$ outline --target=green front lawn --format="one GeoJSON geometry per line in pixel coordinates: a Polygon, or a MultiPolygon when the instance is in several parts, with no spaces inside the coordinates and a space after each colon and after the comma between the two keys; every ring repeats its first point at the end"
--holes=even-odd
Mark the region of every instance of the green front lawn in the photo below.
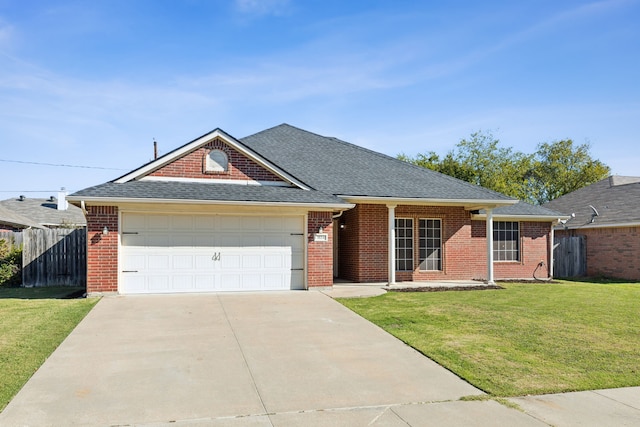
{"type": "Polygon", "coordinates": [[[375,298],[353,299],[340,299],[341,303],[379,326],[479,388],[494,396],[512,396],[632,386],[640,386],[640,284],[605,284],[562,282],[554,284],[537,283],[527,284],[502,284],[504,290],[412,293],[391,292],[375,298]]]}
{"type": "Polygon", "coordinates": [[[98,301],[98,299],[61,299],[78,289],[54,287],[56,288],[0,288],[0,412],[49,356],[84,317],[98,301]]]}

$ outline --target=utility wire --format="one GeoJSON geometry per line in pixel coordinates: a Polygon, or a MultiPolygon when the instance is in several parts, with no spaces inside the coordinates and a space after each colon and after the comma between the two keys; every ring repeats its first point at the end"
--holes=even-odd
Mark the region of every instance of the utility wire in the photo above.
{"type": "Polygon", "coordinates": [[[123,171],[128,169],[91,166],[75,165],[61,164],[45,163],[26,161],[0,159],[0,162],[16,163],[25,164],[29,164],[47,166],[77,168],[93,169],[110,170],[114,170],[123,171]]]}

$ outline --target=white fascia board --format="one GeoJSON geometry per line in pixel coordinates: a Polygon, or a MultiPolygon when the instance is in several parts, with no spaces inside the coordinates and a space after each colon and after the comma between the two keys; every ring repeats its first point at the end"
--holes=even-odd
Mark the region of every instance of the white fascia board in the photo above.
{"type": "Polygon", "coordinates": [[[262,186],[285,187],[292,187],[292,184],[284,181],[269,181],[247,180],[204,178],[191,178],[175,177],[153,176],[146,176],[139,179],[139,181],[174,182],[185,182],[194,183],[215,184],[237,185],[250,186],[262,186]]]}
{"type": "MultiPolygon", "coordinates": [[[[550,222],[556,222],[562,219],[568,219],[570,216],[557,216],[535,215],[502,215],[494,213],[493,216],[494,222],[495,220],[504,221],[509,221],[550,222]]],[[[471,217],[472,220],[486,220],[486,214],[473,214],[471,217]]]]}
{"type": "Polygon", "coordinates": [[[499,200],[457,199],[438,199],[416,198],[404,198],[388,197],[368,196],[336,195],[340,198],[351,203],[370,204],[385,204],[408,205],[446,206],[460,206],[470,210],[489,208],[494,208],[504,206],[510,206],[518,203],[518,200],[499,200]]]}
{"type": "Polygon", "coordinates": [[[640,227],[640,222],[631,222],[608,224],[596,224],[596,223],[584,225],[576,225],[572,226],[570,225],[564,226],[560,225],[555,229],[560,230],[576,230],[585,229],[608,228],[615,228],[636,227],[640,227]]]}
{"type": "Polygon", "coordinates": [[[185,199],[151,199],[129,198],[80,197],[70,197],[66,200],[76,203],[83,203],[87,206],[92,205],[107,205],[114,206],[133,203],[138,204],[161,204],[184,205],[240,206],[284,207],[316,209],[342,211],[352,209],[355,205],[347,203],[307,203],[285,202],[268,202],[246,201],[231,201],[209,200],[185,199]]]}
{"type": "Polygon", "coordinates": [[[141,177],[180,157],[185,155],[208,143],[215,138],[219,138],[236,150],[270,171],[284,180],[300,188],[308,191],[310,188],[290,175],[280,168],[264,159],[256,153],[247,149],[242,143],[220,129],[217,129],[205,135],[204,135],[189,143],[148,164],[137,169],[117,179],[114,183],[124,183],[141,177]]]}

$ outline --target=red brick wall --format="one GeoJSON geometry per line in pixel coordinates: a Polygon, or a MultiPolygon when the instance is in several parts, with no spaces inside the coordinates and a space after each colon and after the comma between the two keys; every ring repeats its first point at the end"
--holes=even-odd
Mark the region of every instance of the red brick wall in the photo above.
{"type": "Polygon", "coordinates": [[[280,181],[281,179],[272,173],[229,146],[220,140],[216,139],[210,143],[180,158],[149,174],[148,176],[212,179],[247,180],[274,181],[280,181]],[[205,171],[205,164],[208,153],[214,149],[220,149],[226,153],[229,161],[228,171],[224,172],[215,172],[205,171]]]}
{"type": "Polygon", "coordinates": [[[357,205],[351,210],[347,211],[340,217],[339,222],[345,225],[344,229],[339,229],[338,250],[338,274],[340,278],[358,282],[367,282],[386,281],[388,277],[387,256],[388,233],[387,228],[387,208],[383,205],[357,205]]]}
{"type": "Polygon", "coordinates": [[[308,212],[308,266],[307,270],[308,278],[308,285],[309,289],[316,287],[333,286],[333,221],[331,212],[308,212]],[[314,241],[314,236],[318,231],[321,226],[324,233],[328,234],[328,242],[318,242],[314,241]]]}
{"type": "Polygon", "coordinates": [[[599,228],[563,231],[563,230],[556,231],[556,237],[568,236],[572,233],[586,236],[587,260],[587,276],[601,276],[636,281],[640,281],[640,227],[619,227],[617,228],[599,228]]]}
{"type": "Polygon", "coordinates": [[[113,206],[89,206],[87,210],[87,262],[87,293],[108,292],[117,292],[118,268],[118,208],[113,206]],[[109,233],[104,236],[102,232],[107,225],[109,233]]]}
{"type": "MultiPolygon", "coordinates": [[[[486,279],[486,221],[471,221],[470,213],[461,207],[425,207],[400,205],[395,210],[395,218],[414,218],[414,271],[407,272],[401,271],[396,272],[396,281],[453,280],[486,279]],[[418,228],[420,219],[441,219],[443,243],[442,271],[419,271],[418,228]]],[[[362,204],[343,214],[339,221],[345,225],[344,229],[339,229],[338,274],[340,278],[358,282],[386,282],[388,278],[388,259],[387,255],[388,241],[388,208],[384,205],[366,205],[362,204]]],[[[520,222],[521,244],[521,262],[494,262],[494,278],[531,278],[535,268],[541,260],[548,264],[550,223],[520,222]]],[[[547,277],[546,266],[536,277],[547,277]]]]}
{"type": "MultiPolygon", "coordinates": [[[[536,271],[536,278],[549,278],[548,272],[551,222],[519,222],[520,234],[520,261],[494,261],[494,277],[497,279],[532,279],[537,266],[542,261],[545,265],[536,271]]],[[[474,235],[482,247],[482,256],[484,264],[480,276],[486,278],[486,228],[486,221],[473,221],[474,235]]]]}

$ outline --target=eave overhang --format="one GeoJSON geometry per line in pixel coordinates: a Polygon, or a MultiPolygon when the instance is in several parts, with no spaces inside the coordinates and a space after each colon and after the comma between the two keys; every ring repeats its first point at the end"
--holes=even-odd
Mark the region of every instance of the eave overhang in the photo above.
{"type": "Polygon", "coordinates": [[[346,195],[338,195],[336,196],[350,203],[359,204],[386,204],[405,205],[428,206],[448,206],[463,207],[467,210],[492,209],[504,206],[509,206],[517,204],[518,200],[473,199],[447,199],[425,198],[406,198],[390,197],[368,196],[346,195]]]}
{"type": "Polygon", "coordinates": [[[127,204],[150,204],[157,205],[161,204],[178,205],[230,206],[258,207],[297,208],[304,208],[310,210],[337,211],[342,211],[351,209],[356,205],[348,203],[325,203],[291,202],[259,201],[225,200],[176,199],[144,198],[102,197],[76,197],[68,196],[67,200],[78,207],[95,205],[106,206],[117,206],[127,204]]]}

